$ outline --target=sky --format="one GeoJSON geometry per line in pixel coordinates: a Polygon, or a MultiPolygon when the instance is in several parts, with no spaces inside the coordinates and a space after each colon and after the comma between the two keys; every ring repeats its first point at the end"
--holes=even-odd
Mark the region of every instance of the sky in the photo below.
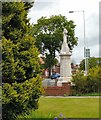
{"type": "MultiPolygon", "coordinates": [[[[37,23],[37,20],[43,16],[49,17],[52,15],[58,15],[60,14],[66,17],[68,21],[69,20],[73,20],[76,26],[75,31],[75,36],[78,37],[78,45],[74,47],[72,54],[72,62],[79,64],[82,59],[84,59],[84,22],[85,20],[85,36],[86,48],[89,49],[90,49],[90,57],[99,57],[99,4],[100,0],[35,0],[34,6],[30,9],[28,16],[29,19],[30,17],[30,23],[32,24],[37,23]],[[76,11],[73,13],[69,13],[69,11],[76,11]],[[83,16],[83,10],[85,15],[83,16]],[[82,18],[84,17],[84,19],[82,18]]],[[[59,55],[56,56],[59,57],[59,55]]]]}

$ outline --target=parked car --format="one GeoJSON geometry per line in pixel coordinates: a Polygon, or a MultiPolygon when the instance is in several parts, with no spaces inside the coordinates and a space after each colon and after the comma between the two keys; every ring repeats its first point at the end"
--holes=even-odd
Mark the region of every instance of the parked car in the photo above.
{"type": "Polygon", "coordinates": [[[58,73],[54,73],[51,75],[51,79],[56,79],[60,77],[60,74],[58,73]]]}

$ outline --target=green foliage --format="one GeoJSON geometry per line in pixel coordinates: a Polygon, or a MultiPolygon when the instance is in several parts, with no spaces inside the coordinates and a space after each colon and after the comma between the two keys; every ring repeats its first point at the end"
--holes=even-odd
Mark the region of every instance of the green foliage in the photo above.
{"type": "Polygon", "coordinates": [[[77,45],[77,38],[75,36],[74,29],[75,31],[75,26],[73,21],[68,21],[65,16],[59,15],[54,15],[56,16],[52,16],[49,18],[43,17],[38,20],[38,23],[33,26],[33,32],[35,33],[33,33],[36,39],[36,46],[38,47],[42,54],[46,54],[46,58],[47,60],[46,64],[50,66],[47,66],[50,68],[51,67],[55,64],[54,60],[56,56],[56,52],[60,52],[61,47],[63,40],[63,30],[65,27],[68,31],[68,41],[67,41],[70,48],[72,50],[75,45],[77,45]],[[48,50],[48,54],[47,52],[48,50]],[[51,60],[48,60],[49,59],[51,60]]]}
{"type": "Polygon", "coordinates": [[[87,79],[89,86],[87,86],[91,88],[91,92],[93,89],[93,92],[100,92],[99,88],[100,90],[101,80],[101,67],[96,67],[94,68],[93,66],[93,68],[89,70],[89,73],[87,79]]]}
{"type": "Polygon", "coordinates": [[[39,55],[38,49],[35,46],[35,40],[32,35],[29,35],[29,32],[32,27],[29,22],[29,19],[27,19],[27,16],[29,8],[32,6],[32,3],[17,2],[7,3],[9,2],[4,2],[2,5],[2,26],[3,33],[2,44],[2,62],[3,66],[2,67],[3,70],[2,74],[3,76],[1,81],[11,83],[17,81],[17,82],[21,82],[34,77],[38,74],[40,73],[40,68],[38,55],[39,55]]]}
{"type": "MultiPolygon", "coordinates": [[[[100,64],[101,60],[101,58],[89,57],[91,58],[87,58],[88,60],[88,67],[87,65],[88,69],[90,69],[97,66],[101,66],[101,62],[100,64]]],[[[85,70],[85,59],[83,59],[80,63],[80,70],[85,70]]]]}
{"type": "Polygon", "coordinates": [[[84,76],[84,72],[80,71],[79,71],[74,75],[72,77],[72,81],[74,85],[75,83],[75,86],[73,87],[75,90],[77,92],[82,94],[84,92],[85,94],[85,87],[86,81],[85,83],[86,79],[86,76],[84,76]]]}
{"type": "Polygon", "coordinates": [[[101,85],[101,80],[100,82],[101,76],[101,68],[100,67],[97,67],[90,69],[88,75],[86,76],[83,75],[85,74],[81,71],[78,71],[74,76],[73,74],[72,81],[75,85],[73,88],[75,90],[76,94],[92,93],[93,93],[97,92],[98,94],[99,90],[99,86],[101,85]]]}
{"type": "Polygon", "coordinates": [[[35,111],[33,111],[28,115],[23,114],[17,117],[17,120],[22,119],[22,118],[25,119],[40,120],[46,119],[45,120],[50,118],[50,120],[54,120],[52,119],[57,115],[53,114],[49,113],[50,114],[45,115],[41,112],[37,110],[35,111]]]}
{"type": "Polygon", "coordinates": [[[73,22],[74,21],[68,21],[65,16],[60,15],[58,16],[54,15],[56,16],[52,16],[49,18],[43,17],[39,19],[37,24],[34,25],[34,29],[35,33],[33,34],[37,35],[36,37],[38,41],[36,41],[37,46],[42,50],[42,49],[45,50],[43,49],[48,49],[51,54],[51,51],[54,55],[54,50],[55,50],[59,51],[60,50],[63,39],[63,30],[65,27],[68,31],[68,43],[71,50],[76,44],[77,46],[77,40],[74,33],[75,26],[73,22]],[[41,48],[42,44],[44,44],[43,48],[42,46],[41,48]]]}
{"type": "MultiPolygon", "coordinates": [[[[3,2],[2,5],[2,35],[3,33],[2,42],[2,76],[3,88],[2,86],[3,103],[2,107],[3,111],[2,110],[3,119],[10,120],[15,120],[16,116],[23,113],[27,113],[32,109],[36,110],[38,107],[38,100],[41,94],[42,89],[41,86],[40,70],[39,57],[38,58],[39,53],[38,50],[35,45],[35,40],[32,35],[29,34],[29,32],[32,27],[29,22],[29,19],[27,19],[28,10],[32,7],[32,3],[30,1],[29,3],[25,2],[3,2]]],[[[1,42],[0,45],[1,47],[1,42]]]]}
{"type": "Polygon", "coordinates": [[[37,109],[38,107],[38,100],[41,94],[42,88],[40,87],[41,85],[40,81],[43,80],[38,76],[35,78],[33,78],[22,83],[16,83],[16,82],[11,85],[7,83],[4,84],[3,87],[2,93],[3,97],[3,119],[12,120],[16,118],[16,116],[21,114],[24,113],[28,114],[28,111],[32,109],[37,109]]]}
{"type": "Polygon", "coordinates": [[[17,45],[15,45],[11,42],[13,41],[7,40],[7,39],[3,37],[2,40],[2,68],[3,72],[2,70],[3,77],[2,75],[3,83],[6,79],[6,83],[8,78],[9,82],[8,80],[9,83],[11,79],[12,82],[15,78],[15,74],[14,76],[15,70],[15,68],[17,63],[15,63],[13,51],[13,49],[16,49],[17,47],[17,45]]]}
{"type": "Polygon", "coordinates": [[[29,21],[27,18],[27,16],[29,8],[31,8],[33,3],[29,2],[31,3],[24,2],[26,3],[22,2],[10,2],[12,3],[7,2],[3,2],[2,5],[2,23],[3,37],[4,35],[6,39],[9,39],[15,42],[20,38],[22,38],[22,36],[26,35],[26,34],[29,30],[30,26],[29,21]]]}
{"type": "Polygon", "coordinates": [[[44,68],[49,68],[49,75],[51,75],[51,68],[54,66],[52,65],[56,65],[58,62],[58,60],[52,56],[47,54],[46,56],[44,68]]]}

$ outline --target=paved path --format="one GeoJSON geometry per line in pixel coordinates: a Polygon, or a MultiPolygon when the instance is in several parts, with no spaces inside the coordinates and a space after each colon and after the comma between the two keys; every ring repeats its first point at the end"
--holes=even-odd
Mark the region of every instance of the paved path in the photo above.
{"type": "Polygon", "coordinates": [[[49,98],[101,98],[101,96],[65,96],[67,97],[61,96],[42,96],[40,97],[49,98]]]}

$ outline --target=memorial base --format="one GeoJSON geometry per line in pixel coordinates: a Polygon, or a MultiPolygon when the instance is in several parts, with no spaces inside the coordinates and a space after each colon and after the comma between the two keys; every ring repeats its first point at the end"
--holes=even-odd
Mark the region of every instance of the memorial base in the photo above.
{"type": "Polygon", "coordinates": [[[70,82],[71,84],[71,78],[73,77],[61,77],[58,79],[57,86],[62,86],[62,83],[66,83],[70,82]]]}

